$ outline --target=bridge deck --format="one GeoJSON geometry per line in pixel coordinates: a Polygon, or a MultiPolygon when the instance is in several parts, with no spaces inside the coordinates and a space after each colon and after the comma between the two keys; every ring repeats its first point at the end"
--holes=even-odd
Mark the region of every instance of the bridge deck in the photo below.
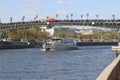
{"type": "Polygon", "coordinates": [[[0,23],[0,30],[3,30],[13,28],[29,27],[41,27],[41,25],[53,25],[51,26],[58,25],[78,25],[89,26],[104,27],[118,29],[120,28],[120,20],[96,20],[92,19],[94,20],[57,20],[52,22],[42,21],[38,20],[40,21],[32,21],[22,22],[18,22],[4,23],[0,23]]]}

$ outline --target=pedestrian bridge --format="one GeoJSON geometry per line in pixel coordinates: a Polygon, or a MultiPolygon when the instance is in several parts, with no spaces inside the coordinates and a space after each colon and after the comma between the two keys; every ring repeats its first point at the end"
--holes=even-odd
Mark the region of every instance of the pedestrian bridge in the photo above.
{"type": "Polygon", "coordinates": [[[19,22],[4,23],[0,23],[0,30],[2,31],[6,31],[4,30],[9,29],[24,28],[39,27],[50,25],[53,26],[59,26],[60,25],[61,26],[72,25],[87,26],[101,27],[108,28],[119,29],[120,27],[120,20],[56,20],[51,22],[43,21],[37,20],[39,21],[33,21],[19,22]]]}

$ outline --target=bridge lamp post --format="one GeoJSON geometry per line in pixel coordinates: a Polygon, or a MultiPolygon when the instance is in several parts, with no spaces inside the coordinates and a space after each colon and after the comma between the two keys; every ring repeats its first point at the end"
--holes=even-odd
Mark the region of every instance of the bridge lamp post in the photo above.
{"type": "Polygon", "coordinates": [[[22,22],[24,22],[25,16],[22,16],[22,22]]]}
{"type": "Polygon", "coordinates": [[[80,15],[82,24],[84,23],[83,20],[83,16],[85,15],[80,15]]]}
{"type": "Polygon", "coordinates": [[[56,14],[56,18],[58,21],[58,14],[56,14]]]}
{"type": "Polygon", "coordinates": [[[0,18],[0,23],[2,23],[1,20],[0,18]]]}
{"type": "Polygon", "coordinates": [[[11,24],[13,19],[13,18],[11,16],[10,21],[11,24]]]}
{"type": "MultiPolygon", "coordinates": [[[[37,26],[36,25],[37,29],[37,40],[39,38],[38,29],[40,28],[37,26]]],[[[37,21],[38,16],[37,14],[34,18],[35,21],[37,21]]]]}
{"type": "Polygon", "coordinates": [[[98,21],[99,16],[98,13],[96,16],[96,17],[98,21]]]}
{"type": "Polygon", "coordinates": [[[72,21],[73,15],[74,14],[70,14],[71,18],[72,21]]]}
{"type": "MultiPolygon", "coordinates": [[[[26,41],[26,27],[24,25],[24,38],[26,41]]],[[[25,16],[22,16],[22,22],[24,22],[25,18],[25,16]]]]}
{"type": "Polygon", "coordinates": [[[82,21],[84,15],[80,15],[82,21]]]}
{"type": "Polygon", "coordinates": [[[112,16],[113,18],[113,22],[115,19],[115,14],[113,14],[112,16]]]}
{"type": "MultiPolygon", "coordinates": [[[[11,35],[10,34],[10,26],[7,31],[7,37],[8,39],[11,35]]],[[[10,19],[10,23],[12,23],[13,18],[11,16],[10,19]]]]}
{"type": "Polygon", "coordinates": [[[46,16],[46,17],[48,21],[49,16],[46,16]]]}
{"type": "Polygon", "coordinates": [[[67,20],[68,20],[69,16],[70,15],[66,15],[67,20]]]}
{"type": "Polygon", "coordinates": [[[37,14],[34,18],[35,22],[37,20],[38,16],[37,14]]]}
{"type": "Polygon", "coordinates": [[[87,19],[88,21],[89,13],[86,14],[87,19]]]}

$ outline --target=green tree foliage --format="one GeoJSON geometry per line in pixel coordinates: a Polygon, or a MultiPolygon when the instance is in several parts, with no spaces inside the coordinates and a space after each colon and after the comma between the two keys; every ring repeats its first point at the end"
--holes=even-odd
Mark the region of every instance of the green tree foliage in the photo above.
{"type": "Polygon", "coordinates": [[[4,35],[4,37],[8,37],[14,39],[26,39],[24,38],[32,40],[39,39],[45,39],[49,37],[48,35],[49,35],[47,32],[43,31],[40,30],[42,29],[34,28],[27,29],[22,28],[18,29],[8,30],[4,35]]]}
{"type": "Polygon", "coordinates": [[[115,30],[110,30],[112,31],[108,31],[104,33],[103,38],[106,40],[110,41],[110,39],[114,39],[118,38],[117,33],[117,31],[115,30]]]}
{"type": "MultiPolygon", "coordinates": [[[[41,39],[46,39],[51,36],[48,35],[50,34],[45,31],[43,31],[38,27],[35,28],[31,28],[27,29],[24,28],[16,29],[7,30],[6,32],[2,32],[1,36],[0,37],[3,38],[8,38],[8,37],[17,40],[15,39],[19,40],[17,39],[21,40],[19,39],[25,39],[26,38],[30,40],[41,39]]],[[[120,33],[117,32],[119,31],[114,30],[110,30],[105,32],[101,31],[103,32],[99,31],[94,31],[93,34],[83,35],[85,34],[73,34],[62,32],[60,32],[53,36],[64,38],[69,38],[84,39],[95,39],[100,40],[102,36],[102,40],[106,41],[110,41],[112,39],[118,39],[120,34],[120,33]]]]}
{"type": "Polygon", "coordinates": [[[63,32],[59,32],[57,35],[57,37],[64,38],[68,37],[67,36],[67,34],[63,32]]]}

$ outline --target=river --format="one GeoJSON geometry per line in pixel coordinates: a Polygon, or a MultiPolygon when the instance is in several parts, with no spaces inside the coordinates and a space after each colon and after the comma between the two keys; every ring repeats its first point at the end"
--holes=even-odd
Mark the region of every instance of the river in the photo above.
{"type": "Polygon", "coordinates": [[[115,58],[115,53],[112,52],[110,46],[87,46],[83,47],[79,47],[81,48],[79,50],[63,51],[50,51],[44,52],[40,50],[42,49],[37,48],[19,49],[4,50],[0,50],[0,80],[96,80],[97,77],[106,66],[112,62],[115,58]]]}

